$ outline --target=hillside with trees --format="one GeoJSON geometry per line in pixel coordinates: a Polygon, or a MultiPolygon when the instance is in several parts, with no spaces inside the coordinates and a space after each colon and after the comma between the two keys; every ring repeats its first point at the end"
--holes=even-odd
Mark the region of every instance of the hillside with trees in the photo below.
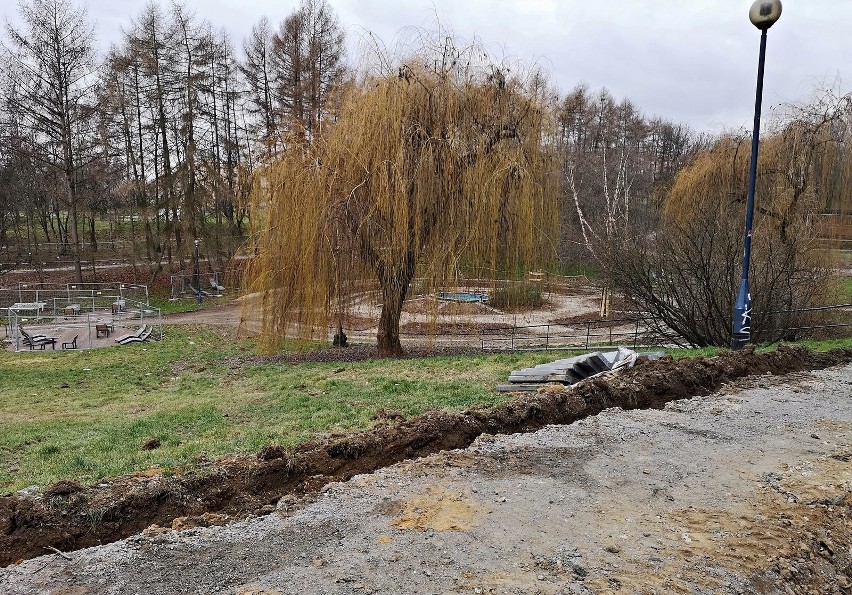
{"type": "MultiPolygon", "coordinates": [[[[747,136],[743,133],[699,135],[686,125],[647,115],[629,100],[579,84],[567,93],[553,88],[540,68],[489,60],[479,47],[448,38],[402,56],[389,55],[373,41],[375,63],[348,55],[344,27],[326,0],[305,0],[279,23],[260,16],[247,38],[239,40],[181,5],[151,3],[127,21],[119,41],[101,56],[90,16],[72,0],[27,0],[20,5],[20,26],[7,25],[0,67],[0,274],[17,267],[42,272],[58,264],[70,269],[77,282],[104,278],[103,263],[125,263],[130,281],[157,285],[175,273],[191,272],[196,239],[208,270],[243,270],[236,264],[255,255],[247,284],[275,296],[275,307],[310,319],[290,286],[309,269],[325,280],[317,302],[326,321],[345,281],[376,279],[390,303],[403,300],[412,277],[429,278],[429,288],[466,274],[511,277],[541,266],[552,272],[596,270],[603,288],[602,315],[607,317],[610,291],[624,295],[692,344],[724,343],[741,233],[747,136]],[[283,249],[306,266],[298,271],[279,266],[283,249]],[[310,241],[293,217],[316,219],[310,241]],[[333,257],[311,255],[322,239],[333,257]]],[[[772,326],[764,313],[816,303],[826,298],[818,288],[831,267],[820,242],[831,235],[817,214],[847,215],[851,210],[850,96],[826,91],[779,117],[764,138],[757,236],[765,261],[755,267],[767,301],[755,303],[757,321],[772,326]]],[[[282,311],[270,317],[269,333],[279,333],[293,318],[282,311]]],[[[387,351],[398,351],[398,338],[389,330],[387,351]]],[[[387,311],[392,330],[398,303],[387,311]]]]}

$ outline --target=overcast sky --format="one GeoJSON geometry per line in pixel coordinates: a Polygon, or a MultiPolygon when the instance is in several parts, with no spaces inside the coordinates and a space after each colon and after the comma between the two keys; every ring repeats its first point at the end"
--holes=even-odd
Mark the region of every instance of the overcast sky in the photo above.
{"type": "MultiPolygon", "coordinates": [[[[563,93],[582,81],[594,89],[605,86],[618,98],[630,98],[645,114],[687,123],[697,130],[751,129],[759,33],[748,21],[749,0],[330,0],[351,40],[368,29],[389,44],[407,26],[433,27],[437,17],[464,40],[476,36],[493,55],[536,62],[546,69],[563,93]]],[[[852,37],[848,30],[852,17],[852,0],[784,0],[783,16],[769,32],[763,114],[771,117],[771,107],[808,99],[816,89],[828,86],[847,93],[852,76],[852,37]]],[[[230,32],[237,47],[263,14],[276,24],[294,10],[299,0],[184,0],[199,16],[230,32]]],[[[148,0],[80,0],[96,23],[99,40],[105,46],[120,38],[120,31],[148,0]]],[[[5,15],[15,20],[13,2],[6,2],[5,15]]]]}

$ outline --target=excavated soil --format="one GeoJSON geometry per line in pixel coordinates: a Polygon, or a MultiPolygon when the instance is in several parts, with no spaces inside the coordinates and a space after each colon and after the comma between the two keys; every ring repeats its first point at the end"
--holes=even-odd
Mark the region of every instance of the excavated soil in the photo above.
{"type": "Polygon", "coordinates": [[[182,528],[221,523],[230,518],[271,512],[284,501],[296,506],[316,495],[323,486],[402,461],[446,450],[468,447],[481,434],[507,434],[533,431],[550,424],[568,424],[615,406],[625,409],[660,408],[672,400],[712,393],[724,384],[749,375],[780,374],[824,368],[852,361],[852,349],[817,353],[801,348],[782,347],[773,352],[759,355],[748,351],[708,358],[646,362],[619,375],[587,380],[569,389],[551,386],[531,395],[520,395],[506,404],[487,411],[475,410],[454,413],[437,411],[404,421],[390,415],[368,431],[352,435],[326,437],[288,449],[268,447],[255,456],[221,460],[203,474],[193,473],[172,477],[138,475],[122,477],[87,487],[71,482],[59,482],[38,496],[0,495],[0,565],[4,566],[55,550],[66,551],[111,542],[140,532],[153,525],[182,528]]]}

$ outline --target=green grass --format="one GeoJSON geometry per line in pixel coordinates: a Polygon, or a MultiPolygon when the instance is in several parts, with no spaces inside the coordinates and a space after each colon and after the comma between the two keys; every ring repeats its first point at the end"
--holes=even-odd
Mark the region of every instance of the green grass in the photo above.
{"type": "MultiPolygon", "coordinates": [[[[823,352],[838,348],[852,348],[852,338],[844,338],[846,339],[817,340],[805,340],[794,343],[797,345],[806,347],[814,351],[823,352]]],[[[728,352],[728,348],[712,347],[688,349],[672,348],[664,350],[676,359],[688,357],[710,357],[728,352]]],[[[758,353],[764,353],[772,351],[778,348],[779,343],[758,345],[755,350],[758,353]]],[[[784,343],[790,346],[791,343],[784,343]]]]}
{"type": "MultiPolygon", "coordinates": [[[[796,345],[804,346],[814,351],[821,352],[828,351],[832,349],[843,348],[852,349],[852,338],[840,338],[842,339],[818,340],[820,341],[810,340],[804,340],[796,343],[796,345]]],[[[777,347],[777,343],[772,345],[762,347],[757,351],[769,351],[777,347]]]]}
{"type": "MultiPolygon", "coordinates": [[[[228,359],[255,354],[253,343],[224,338],[212,331],[168,327],[166,341],[78,352],[0,353],[0,493],[36,484],[44,487],[62,478],[91,483],[105,477],[153,469],[169,474],[202,467],[200,463],[226,455],[253,453],[268,444],[290,445],[327,433],[357,431],[374,425],[373,415],[380,409],[414,416],[431,409],[459,410],[470,407],[491,407],[508,399],[493,388],[506,380],[510,371],[567,356],[563,352],[503,354],[404,360],[375,360],[353,363],[253,363],[235,367],[228,359]],[[161,447],[145,452],[140,446],[151,437],[161,440],[161,447]]],[[[677,358],[717,354],[721,349],[670,350],[677,358]]],[[[812,348],[852,347],[852,339],[808,344],[812,348]]]]}
{"type": "MultiPolygon", "coordinates": [[[[171,300],[169,291],[158,291],[152,293],[149,297],[149,305],[160,309],[163,315],[197,311],[199,308],[196,297],[187,294],[176,300],[171,300]]],[[[225,295],[221,297],[211,296],[203,296],[202,308],[214,306],[229,302],[233,299],[234,295],[225,295]]]]}
{"type": "Polygon", "coordinates": [[[579,276],[583,276],[594,279],[599,277],[602,274],[599,268],[596,264],[590,263],[585,263],[583,264],[570,265],[562,267],[558,274],[569,277],[579,276]]]}
{"type": "Polygon", "coordinates": [[[852,303],[852,277],[843,277],[837,281],[839,297],[842,303],[852,303]]]}
{"type": "Polygon", "coordinates": [[[507,399],[493,390],[513,369],[549,361],[556,354],[489,355],[421,360],[382,360],[353,363],[260,363],[234,368],[226,363],[226,357],[254,354],[253,344],[225,339],[210,331],[191,332],[170,327],[163,342],[78,352],[0,353],[0,493],[34,484],[44,486],[63,478],[89,483],[110,476],[151,469],[172,473],[199,466],[199,461],[231,454],[254,453],[267,444],[291,445],[320,434],[364,429],[374,424],[373,415],[381,408],[411,416],[436,408],[456,410],[474,406],[491,406],[507,399]],[[143,451],[141,445],[151,437],[162,441],[159,449],[143,451]]]}
{"type": "Polygon", "coordinates": [[[711,357],[727,351],[722,347],[712,347],[696,348],[673,348],[665,349],[664,351],[676,359],[700,357],[711,357]]]}
{"type": "Polygon", "coordinates": [[[175,300],[167,298],[162,298],[150,297],[148,303],[152,306],[160,309],[163,315],[170,314],[190,312],[198,310],[198,305],[196,300],[183,298],[175,300]]]}

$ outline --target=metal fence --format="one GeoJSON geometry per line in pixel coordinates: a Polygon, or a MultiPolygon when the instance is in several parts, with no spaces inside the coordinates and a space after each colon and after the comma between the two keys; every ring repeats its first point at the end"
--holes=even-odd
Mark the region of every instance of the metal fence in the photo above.
{"type": "Polygon", "coordinates": [[[587,321],[578,325],[550,324],[523,326],[514,326],[503,333],[498,329],[481,332],[480,345],[484,351],[495,351],[587,349],[594,347],[632,346],[634,348],[655,347],[670,344],[671,340],[655,330],[654,321],[650,316],[620,319],[587,321]]]}
{"type": "Polygon", "coordinates": [[[131,300],[126,300],[119,311],[106,310],[55,316],[49,313],[43,314],[39,312],[22,312],[13,308],[0,309],[0,317],[4,318],[5,342],[15,351],[31,350],[31,346],[27,344],[25,334],[32,336],[38,335],[54,339],[50,349],[89,349],[114,345],[119,338],[135,332],[144,327],[151,330],[150,336],[159,340],[163,335],[163,321],[160,309],[151,307],[131,300]]]}
{"type": "MultiPolygon", "coordinates": [[[[400,337],[416,340],[424,340],[428,337],[434,337],[437,342],[447,345],[478,345],[484,351],[508,351],[584,349],[629,346],[635,349],[678,346],[687,344],[661,322],[648,314],[632,317],[608,320],[593,320],[571,324],[516,325],[481,329],[466,328],[462,326],[456,330],[443,330],[435,333],[421,332],[402,332],[400,337]]],[[[780,311],[771,314],[790,316],[794,314],[801,315],[800,320],[812,314],[828,314],[820,320],[813,317],[809,323],[777,329],[779,334],[797,339],[852,336],[852,304],[838,304],[827,306],[780,311]]]]}
{"type": "Polygon", "coordinates": [[[822,335],[848,336],[852,334],[848,329],[852,328],[852,303],[786,310],[772,312],[773,315],[788,317],[798,315],[798,319],[803,320],[804,324],[788,327],[781,329],[793,336],[803,338],[818,337],[822,335]],[[809,314],[812,318],[807,322],[809,314]]]}
{"type": "Polygon", "coordinates": [[[5,333],[4,341],[15,351],[29,349],[24,333],[52,338],[51,348],[86,349],[111,345],[116,338],[143,328],[150,329],[152,338],[161,338],[163,334],[163,322],[161,309],[149,305],[147,286],[116,283],[77,283],[71,284],[19,283],[17,287],[0,289],[0,313],[5,333]]]}
{"type": "MultiPolygon", "coordinates": [[[[478,329],[464,325],[449,329],[437,327],[433,333],[428,330],[412,331],[403,330],[400,334],[401,338],[411,341],[432,341],[442,345],[477,346],[484,351],[510,351],[584,349],[619,345],[637,348],[672,345],[671,339],[655,330],[652,317],[633,317],[629,318],[606,320],[594,320],[572,324],[562,324],[516,325],[478,329]]],[[[358,329],[352,328],[345,330],[363,333],[371,329],[358,329]]]]}
{"type": "Polygon", "coordinates": [[[45,304],[41,308],[42,314],[61,315],[68,307],[77,306],[78,314],[88,311],[111,310],[114,303],[124,300],[128,300],[147,305],[149,301],[148,287],[144,285],[128,284],[119,282],[111,283],[29,283],[20,282],[13,288],[0,288],[0,308],[13,308],[17,304],[45,304]]]}

